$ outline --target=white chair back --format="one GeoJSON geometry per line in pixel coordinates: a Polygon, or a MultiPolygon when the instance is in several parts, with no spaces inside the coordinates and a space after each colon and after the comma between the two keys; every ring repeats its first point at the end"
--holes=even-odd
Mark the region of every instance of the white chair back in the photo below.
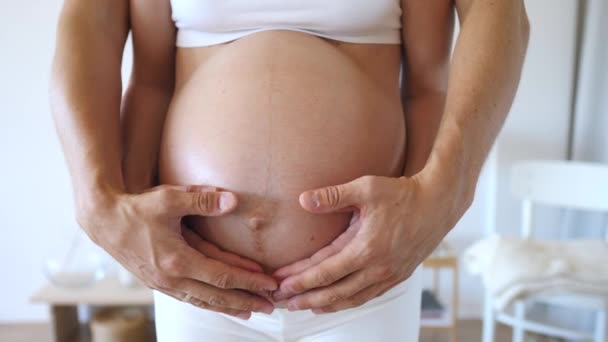
{"type": "Polygon", "coordinates": [[[522,200],[522,237],[530,238],[532,232],[533,210],[534,203],[566,208],[608,212],[608,166],[600,164],[566,161],[523,161],[513,166],[511,174],[511,190],[516,197],[522,200]]]}

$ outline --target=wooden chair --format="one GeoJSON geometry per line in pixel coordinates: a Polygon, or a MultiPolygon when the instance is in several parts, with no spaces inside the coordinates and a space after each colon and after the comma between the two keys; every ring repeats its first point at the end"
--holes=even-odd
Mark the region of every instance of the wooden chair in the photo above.
{"type": "MultiPolygon", "coordinates": [[[[482,342],[494,342],[495,321],[513,326],[513,342],[524,342],[525,331],[535,332],[540,334],[568,339],[605,342],[608,298],[572,293],[562,293],[554,295],[530,296],[513,303],[513,313],[497,312],[494,308],[491,294],[486,289],[484,308],[483,335],[482,342]],[[595,311],[595,327],[592,335],[578,331],[531,320],[526,317],[526,302],[540,302],[572,308],[586,309],[595,311]]],[[[516,164],[512,170],[511,184],[514,195],[522,201],[522,209],[521,238],[531,239],[533,232],[532,225],[535,205],[539,204],[559,207],[608,213],[608,166],[588,163],[560,161],[529,161],[516,164]]],[[[608,240],[608,228],[607,226],[605,239],[608,240]]]]}

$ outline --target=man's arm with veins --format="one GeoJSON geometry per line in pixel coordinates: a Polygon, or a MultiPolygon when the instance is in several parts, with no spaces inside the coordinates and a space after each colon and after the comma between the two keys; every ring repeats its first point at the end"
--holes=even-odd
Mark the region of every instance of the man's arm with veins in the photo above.
{"type": "Polygon", "coordinates": [[[509,111],[518,86],[529,37],[529,25],[524,5],[522,0],[455,0],[461,26],[451,65],[445,108],[439,130],[428,161],[423,172],[432,179],[444,184],[457,182],[456,190],[463,201],[463,208],[471,204],[481,168],[504,122],[509,111]]]}

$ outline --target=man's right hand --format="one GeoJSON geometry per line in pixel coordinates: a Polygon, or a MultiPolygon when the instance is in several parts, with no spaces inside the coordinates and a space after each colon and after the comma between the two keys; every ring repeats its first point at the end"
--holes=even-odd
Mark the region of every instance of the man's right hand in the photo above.
{"type": "Polygon", "coordinates": [[[237,198],[233,193],[206,187],[186,187],[162,185],[140,194],[122,194],[111,197],[93,209],[80,212],[77,220],[93,241],[104,249],[149,287],[198,307],[247,319],[252,311],[270,313],[275,308],[268,300],[248,292],[262,293],[275,290],[278,283],[271,277],[262,273],[255,263],[218,249],[187,230],[182,233],[181,218],[188,215],[217,216],[231,212],[237,206],[237,198]]]}

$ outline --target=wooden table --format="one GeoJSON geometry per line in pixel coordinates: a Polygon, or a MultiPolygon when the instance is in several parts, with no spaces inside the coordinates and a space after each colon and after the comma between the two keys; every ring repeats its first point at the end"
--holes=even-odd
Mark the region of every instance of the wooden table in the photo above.
{"type": "Polygon", "coordinates": [[[447,306],[446,311],[442,317],[437,319],[421,319],[421,328],[426,329],[433,329],[446,330],[450,333],[450,342],[457,342],[457,313],[459,302],[458,298],[459,284],[458,271],[459,273],[458,262],[458,258],[452,250],[447,244],[442,243],[436,252],[423,262],[423,267],[432,270],[433,274],[433,292],[438,298],[440,287],[439,271],[442,269],[451,269],[451,278],[452,284],[451,303],[447,306]]]}
{"type": "Polygon", "coordinates": [[[42,303],[50,305],[51,316],[54,338],[55,342],[64,342],[73,341],[77,336],[80,329],[78,318],[78,305],[103,306],[147,306],[153,304],[152,290],[140,286],[131,288],[123,287],[115,277],[108,277],[101,280],[91,287],[74,289],[70,288],[62,288],[52,285],[48,285],[42,288],[33,295],[30,300],[35,303],[42,303]]]}

